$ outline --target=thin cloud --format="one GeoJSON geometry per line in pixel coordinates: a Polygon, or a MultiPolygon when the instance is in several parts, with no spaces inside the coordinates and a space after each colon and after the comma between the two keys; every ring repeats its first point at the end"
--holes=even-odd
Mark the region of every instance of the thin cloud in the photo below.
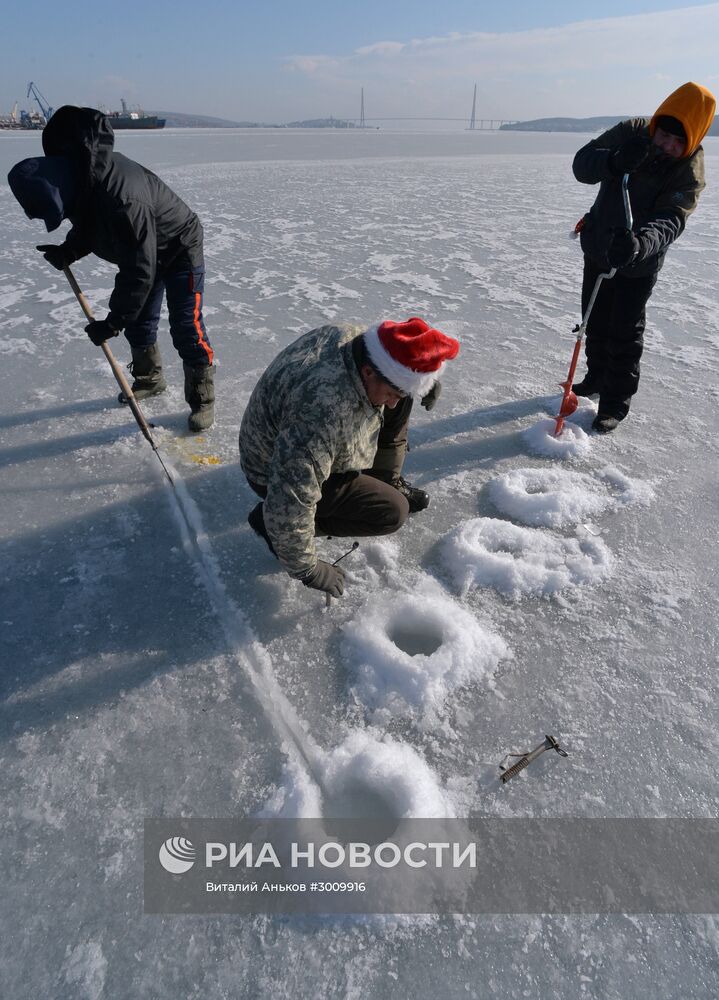
{"type": "Polygon", "coordinates": [[[359,56],[378,55],[382,55],[393,56],[405,49],[406,45],[405,43],[389,41],[384,41],[356,49],[355,54],[359,56]]]}
{"type": "Polygon", "coordinates": [[[556,27],[500,33],[470,32],[405,40],[381,40],[343,56],[293,56],[286,64],[299,73],[306,73],[337,97],[352,94],[361,85],[371,83],[377,105],[387,109],[406,105],[410,86],[414,105],[433,111],[456,109],[456,99],[477,81],[487,113],[505,117],[535,113],[612,113],[646,104],[648,110],[656,104],[658,79],[677,84],[689,79],[706,80],[715,68],[716,39],[719,35],[719,3],[644,14],[580,21],[556,27]]]}

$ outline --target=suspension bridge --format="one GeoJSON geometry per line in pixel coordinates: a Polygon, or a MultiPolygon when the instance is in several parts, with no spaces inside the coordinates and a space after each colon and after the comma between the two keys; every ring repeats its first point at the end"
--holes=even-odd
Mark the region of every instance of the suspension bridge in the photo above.
{"type": "Polygon", "coordinates": [[[474,89],[471,114],[469,118],[463,117],[417,116],[381,116],[373,117],[365,115],[364,88],[361,88],[360,109],[360,114],[358,118],[344,117],[343,121],[351,122],[358,128],[367,128],[372,127],[367,123],[388,122],[447,122],[464,123],[468,131],[494,131],[505,125],[516,123],[517,119],[485,118],[476,118],[477,87],[475,83],[474,89]]]}

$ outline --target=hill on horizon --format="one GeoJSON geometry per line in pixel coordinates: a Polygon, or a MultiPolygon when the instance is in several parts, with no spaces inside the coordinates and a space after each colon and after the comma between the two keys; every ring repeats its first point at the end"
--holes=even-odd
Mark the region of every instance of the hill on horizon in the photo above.
{"type": "MultiPolygon", "coordinates": [[[[634,117],[650,117],[650,115],[629,115],[597,116],[585,118],[555,117],[516,122],[500,126],[500,130],[559,132],[586,132],[603,131],[610,128],[618,122],[634,117]]],[[[715,118],[707,134],[711,136],[719,135],[719,121],[715,118]]]]}

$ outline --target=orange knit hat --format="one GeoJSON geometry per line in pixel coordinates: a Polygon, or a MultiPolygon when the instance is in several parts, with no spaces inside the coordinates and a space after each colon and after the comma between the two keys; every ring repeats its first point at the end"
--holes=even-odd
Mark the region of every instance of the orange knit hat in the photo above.
{"type": "Polygon", "coordinates": [[[653,136],[657,126],[657,119],[662,116],[670,116],[678,120],[683,126],[687,139],[686,148],[682,157],[691,156],[696,150],[712,124],[716,108],[716,98],[706,87],[693,82],[687,82],[667,97],[656,111],[649,124],[649,134],[653,136]]]}

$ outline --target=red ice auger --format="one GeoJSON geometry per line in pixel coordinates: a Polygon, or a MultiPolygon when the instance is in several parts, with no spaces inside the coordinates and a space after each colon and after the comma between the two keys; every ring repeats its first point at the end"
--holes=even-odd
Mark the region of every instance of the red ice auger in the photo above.
{"type": "MultiPolygon", "coordinates": [[[[554,436],[558,437],[561,433],[565,419],[576,411],[578,404],[578,399],[572,388],[581,347],[591,312],[598,294],[601,283],[614,277],[617,269],[616,267],[605,273],[598,275],[589,301],[581,323],[573,329],[577,335],[568,374],[566,381],[560,384],[563,390],[563,395],[556,421],[554,436]]],[[[622,191],[627,229],[632,229],[633,221],[631,205],[628,190],[629,174],[624,174],[622,180],[622,191]]]]}

